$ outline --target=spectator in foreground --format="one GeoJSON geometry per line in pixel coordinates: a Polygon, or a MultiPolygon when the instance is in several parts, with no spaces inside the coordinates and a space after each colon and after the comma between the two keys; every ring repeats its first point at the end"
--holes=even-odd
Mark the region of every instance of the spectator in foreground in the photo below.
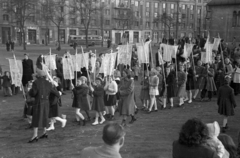
{"type": "Polygon", "coordinates": [[[215,152],[210,148],[204,145],[205,142],[208,137],[208,130],[205,124],[201,122],[202,121],[196,118],[194,118],[189,120],[183,125],[179,135],[179,139],[178,140],[173,142],[173,158],[218,158],[218,156],[216,152],[215,152]]]}
{"type": "Polygon", "coordinates": [[[218,137],[219,140],[221,141],[225,148],[229,153],[229,158],[238,158],[237,155],[237,148],[233,140],[229,135],[225,134],[220,134],[218,137]]]}
{"type": "Polygon", "coordinates": [[[121,126],[117,123],[110,123],[106,125],[105,125],[103,129],[103,134],[102,138],[105,144],[99,147],[88,147],[84,149],[83,150],[81,154],[81,158],[122,158],[119,152],[120,148],[123,146],[124,142],[125,131],[124,130],[122,126],[121,126]]]}

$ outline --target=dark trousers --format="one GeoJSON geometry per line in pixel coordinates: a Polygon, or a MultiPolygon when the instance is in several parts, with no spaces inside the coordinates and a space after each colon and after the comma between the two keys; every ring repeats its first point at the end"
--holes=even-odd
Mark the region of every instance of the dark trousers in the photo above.
{"type": "Polygon", "coordinates": [[[14,86],[16,85],[11,85],[12,94],[15,95],[17,95],[19,91],[19,87],[14,86]]]}
{"type": "Polygon", "coordinates": [[[234,90],[234,94],[237,95],[240,93],[240,83],[232,83],[232,87],[234,90]]]}
{"type": "Polygon", "coordinates": [[[134,76],[134,80],[137,81],[138,81],[138,76],[134,76]]]}
{"type": "Polygon", "coordinates": [[[212,97],[213,92],[212,91],[208,91],[206,90],[208,89],[203,89],[201,92],[201,97],[202,99],[205,98],[207,92],[208,92],[208,98],[211,99],[212,97]]]}

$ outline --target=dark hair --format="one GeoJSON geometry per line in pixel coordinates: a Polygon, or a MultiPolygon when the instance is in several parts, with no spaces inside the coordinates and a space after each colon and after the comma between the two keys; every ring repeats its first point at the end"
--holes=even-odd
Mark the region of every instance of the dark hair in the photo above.
{"type": "Polygon", "coordinates": [[[118,143],[118,142],[125,134],[125,132],[122,126],[121,126],[117,123],[112,122],[108,123],[108,124],[104,126],[103,130],[103,134],[102,138],[104,142],[108,145],[113,145],[117,143],[118,143]]]}
{"type": "Polygon", "coordinates": [[[190,147],[193,146],[197,146],[203,144],[204,142],[208,137],[208,130],[206,126],[201,120],[197,118],[192,118],[194,119],[190,119],[183,125],[181,130],[179,134],[179,143],[190,147]]]}
{"type": "Polygon", "coordinates": [[[230,136],[226,134],[220,134],[218,137],[219,139],[222,143],[227,151],[229,152],[230,156],[229,158],[236,158],[237,152],[237,148],[234,142],[230,136]]]}

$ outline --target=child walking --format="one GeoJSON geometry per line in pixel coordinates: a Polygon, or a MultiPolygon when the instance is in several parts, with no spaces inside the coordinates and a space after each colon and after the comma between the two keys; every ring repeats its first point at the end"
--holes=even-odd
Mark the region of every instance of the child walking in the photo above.
{"type": "Polygon", "coordinates": [[[11,84],[11,80],[10,73],[11,72],[5,71],[3,76],[1,75],[0,79],[4,80],[3,81],[2,85],[3,89],[4,97],[11,96],[12,96],[11,84]]]}

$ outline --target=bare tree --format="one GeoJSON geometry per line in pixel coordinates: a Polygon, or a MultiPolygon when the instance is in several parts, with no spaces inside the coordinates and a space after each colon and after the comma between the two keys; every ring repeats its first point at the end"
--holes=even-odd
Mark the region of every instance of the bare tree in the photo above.
{"type": "Polygon", "coordinates": [[[40,2],[41,4],[41,16],[44,21],[45,19],[45,22],[51,21],[57,28],[58,37],[57,44],[58,42],[57,50],[61,50],[60,32],[60,29],[63,23],[64,23],[65,17],[69,14],[66,9],[69,5],[68,6],[65,0],[48,0],[46,1],[40,2]]]}
{"type": "MultiPolygon", "coordinates": [[[[93,17],[98,18],[98,14],[102,12],[104,9],[104,5],[101,4],[101,0],[98,4],[98,1],[94,0],[73,0],[73,2],[72,7],[76,9],[80,15],[81,19],[81,23],[83,26],[85,30],[86,42],[86,47],[88,47],[89,46],[88,41],[89,27],[90,29],[91,24],[93,21],[94,19],[95,21],[97,20],[93,17]]],[[[100,17],[101,19],[99,20],[103,20],[101,15],[100,17]]]]}
{"type": "Polygon", "coordinates": [[[168,13],[163,13],[162,15],[158,15],[154,20],[153,22],[156,23],[162,23],[165,27],[166,28],[168,29],[168,34],[170,39],[171,29],[172,27],[173,29],[173,27],[175,23],[175,22],[174,18],[167,14],[168,13]]]}
{"type": "Polygon", "coordinates": [[[8,13],[12,15],[13,23],[19,28],[20,32],[20,45],[23,44],[23,49],[26,50],[26,37],[25,26],[27,21],[33,19],[31,18],[35,17],[36,12],[36,8],[37,0],[13,0],[9,1],[8,7],[4,10],[8,13]]]}

